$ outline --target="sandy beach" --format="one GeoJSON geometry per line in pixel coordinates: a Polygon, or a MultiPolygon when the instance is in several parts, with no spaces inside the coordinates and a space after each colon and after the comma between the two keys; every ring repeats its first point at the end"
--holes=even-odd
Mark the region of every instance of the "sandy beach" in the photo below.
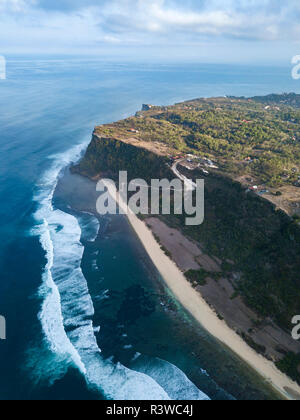
{"type": "Polygon", "coordinates": [[[167,286],[178,300],[195,319],[212,335],[229,348],[247,363],[277,391],[281,394],[283,398],[291,400],[300,400],[300,387],[294,382],[276,368],[275,364],[271,362],[259,355],[242,340],[234,331],[229,328],[225,322],[220,320],[214,312],[197,291],[196,292],[186,279],[184,275],[175,264],[162,250],[151,231],[144,222],[140,221],[135,214],[129,213],[128,218],[131,225],[140,239],[151,259],[159,271],[167,286]]]}
{"type": "Polygon", "coordinates": [[[254,351],[245,341],[222,320],[217,315],[202,297],[200,293],[194,289],[185,277],[183,273],[171,258],[167,256],[155,238],[152,232],[145,222],[140,220],[127,206],[117,192],[111,188],[111,185],[103,181],[109,193],[123,211],[140,240],[152,261],[160,273],[169,289],[177,299],[183,306],[205,330],[221,342],[236,354],[259,374],[265,381],[285,399],[290,400],[300,400],[300,386],[295,382],[277,369],[274,363],[268,360],[254,351]]]}
{"type": "Polygon", "coordinates": [[[213,310],[217,314],[218,318],[224,320],[229,328],[234,331],[240,336],[252,341],[260,351],[254,350],[263,356],[268,360],[274,362],[281,359],[284,352],[286,354],[291,353],[298,354],[300,351],[300,342],[293,340],[290,333],[280,328],[270,319],[262,321],[257,314],[247,306],[241,295],[235,295],[234,281],[241,275],[238,270],[234,270],[234,262],[228,259],[227,262],[232,268],[232,272],[228,275],[224,274],[222,270],[222,261],[215,256],[207,254],[200,244],[187,237],[181,232],[179,228],[168,226],[167,221],[157,217],[148,217],[144,220],[165,252],[169,255],[179,269],[186,277],[189,270],[202,270],[207,274],[202,285],[195,281],[189,281],[193,288],[198,293],[213,310]]]}

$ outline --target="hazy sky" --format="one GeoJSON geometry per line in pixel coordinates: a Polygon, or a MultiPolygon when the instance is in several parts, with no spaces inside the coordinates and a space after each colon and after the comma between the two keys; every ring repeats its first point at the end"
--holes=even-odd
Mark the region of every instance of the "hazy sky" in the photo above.
{"type": "Polygon", "coordinates": [[[182,60],[209,62],[253,62],[289,64],[292,56],[300,53],[300,0],[108,0],[0,0],[0,54],[31,53],[46,53],[95,54],[119,58],[161,60],[159,61],[182,60]]]}

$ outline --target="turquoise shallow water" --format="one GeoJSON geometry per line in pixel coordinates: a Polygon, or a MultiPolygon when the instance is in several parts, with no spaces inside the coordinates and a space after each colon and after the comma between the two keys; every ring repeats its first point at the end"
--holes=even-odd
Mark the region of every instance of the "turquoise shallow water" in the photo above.
{"type": "MultiPolygon", "coordinates": [[[[54,201],[56,206],[76,218],[80,225],[82,233],[81,241],[85,248],[82,261],[82,269],[93,301],[95,314],[92,318],[96,331],[97,343],[103,359],[115,365],[120,364],[129,368],[135,372],[141,372],[155,379],[168,393],[173,398],[202,399],[208,396],[212,399],[270,399],[276,397],[252,371],[208,334],[196,323],[176,301],[168,290],[125,218],[121,216],[101,217],[98,222],[91,214],[94,210],[96,199],[95,185],[88,180],[77,176],[71,175],[67,172],[59,182],[54,201]],[[97,239],[94,232],[99,232],[97,239]]],[[[72,333],[77,337],[81,331],[72,333]]],[[[151,398],[151,389],[146,397],[151,398]]],[[[78,342],[74,340],[74,345],[78,348],[78,342]]],[[[106,379],[110,384],[112,376],[106,379]]]]}
{"type": "MultiPolygon", "coordinates": [[[[0,342],[0,398],[45,399],[113,398],[121,380],[129,381],[131,389],[153,387],[153,392],[162,395],[165,384],[163,378],[157,378],[157,370],[163,371],[162,362],[169,376],[174,368],[161,360],[171,363],[188,376],[200,391],[212,398],[228,398],[230,394],[237,398],[258,397],[256,385],[249,386],[238,361],[230,356],[203,332],[194,328],[193,323],[167,294],[145,256],[139,254],[139,246],[132,235],[117,223],[108,227],[96,242],[89,242],[84,250],[79,241],[83,233],[95,230],[96,223],[81,215],[78,219],[51,210],[51,197],[60,169],[79,156],[90,138],[94,125],[119,119],[135,113],[143,103],[167,104],[201,96],[234,95],[250,95],[299,90],[299,84],[291,79],[289,69],[233,67],[205,65],[181,66],[170,66],[126,64],[113,64],[96,60],[27,58],[8,58],[8,80],[0,82],[0,186],[1,208],[0,231],[1,235],[0,254],[1,273],[0,284],[0,314],[6,315],[8,339],[0,342]],[[93,339],[93,352],[98,361],[85,359],[82,350],[93,339]],[[82,288],[79,295],[68,301],[68,293],[77,280],[82,288]],[[67,279],[69,285],[61,294],[62,305],[58,305],[57,285],[63,286],[67,279]],[[114,382],[106,381],[103,389],[99,380],[114,377],[114,382]],[[82,333],[79,340],[75,333],[80,321],[82,333]],[[118,332],[123,319],[127,332],[118,332]],[[144,358],[134,358],[137,352],[144,353],[144,358]],[[70,262],[69,267],[60,265],[62,260],[70,262]],[[63,325],[61,319],[69,319],[69,325],[63,325]],[[97,328],[91,333],[91,319],[97,328]],[[102,361],[112,357],[110,364],[102,361]],[[72,346],[77,339],[77,351],[72,346]],[[100,346],[103,355],[97,354],[100,346]],[[168,338],[171,330],[172,344],[168,338]],[[62,248],[61,243],[71,245],[62,248]]],[[[174,396],[174,388],[167,391],[174,396]]],[[[190,392],[198,392],[190,387],[190,392]]]]}

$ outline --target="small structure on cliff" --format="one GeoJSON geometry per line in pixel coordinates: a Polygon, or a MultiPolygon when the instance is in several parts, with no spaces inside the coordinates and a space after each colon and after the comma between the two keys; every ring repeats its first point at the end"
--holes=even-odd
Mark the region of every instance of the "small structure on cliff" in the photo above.
{"type": "Polygon", "coordinates": [[[148,111],[152,109],[153,107],[153,105],[147,104],[143,104],[142,107],[142,111],[148,111]]]}

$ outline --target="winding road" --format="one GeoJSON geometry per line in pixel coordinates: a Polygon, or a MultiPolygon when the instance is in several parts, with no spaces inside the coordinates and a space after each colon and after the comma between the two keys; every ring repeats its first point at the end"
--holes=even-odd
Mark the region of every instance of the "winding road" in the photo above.
{"type": "Polygon", "coordinates": [[[194,190],[197,188],[197,184],[195,183],[190,179],[189,179],[180,173],[177,167],[178,165],[179,164],[185,160],[186,159],[182,159],[177,161],[172,165],[171,169],[172,171],[175,175],[177,177],[182,181],[184,182],[186,190],[194,190]]]}

